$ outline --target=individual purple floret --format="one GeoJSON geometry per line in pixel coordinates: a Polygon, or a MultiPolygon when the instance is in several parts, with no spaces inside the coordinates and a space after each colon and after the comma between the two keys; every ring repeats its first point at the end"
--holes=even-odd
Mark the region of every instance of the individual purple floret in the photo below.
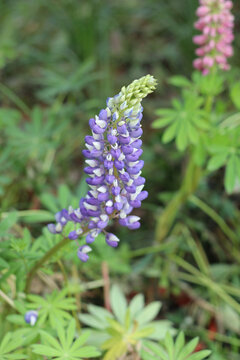
{"type": "Polygon", "coordinates": [[[38,318],[38,312],[33,310],[29,310],[31,311],[26,312],[25,317],[24,315],[25,322],[31,325],[32,326],[34,326],[38,318]]]}
{"type": "Polygon", "coordinates": [[[105,230],[112,218],[119,218],[119,224],[132,230],[140,228],[139,217],[130,215],[133,209],[141,207],[141,203],[148,195],[147,191],[143,191],[145,180],[141,175],[144,161],[140,159],[142,142],[140,138],[142,134],[141,122],[143,109],[141,105],[142,99],[154,90],[156,82],[152,76],[148,75],[130,84],[127,88],[123,87],[118,95],[107,100],[107,108],[100,111],[99,115],[89,120],[92,135],[85,136],[86,149],[82,151],[86,159],[86,166],[84,170],[88,177],[86,181],[89,186],[89,190],[85,198],[81,198],[78,209],[74,209],[70,206],[68,210],[64,209],[56,214],[56,224],[49,224],[47,229],[54,234],[62,232],[65,226],[69,221],[75,223],[75,229],[68,234],[69,239],[76,240],[82,235],[86,236],[86,245],[81,246],[78,250],[78,258],[85,263],[89,259],[90,245],[100,233],[104,233],[106,237],[106,242],[109,246],[117,247],[119,240],[114,234],[109,233],[105,230]]]}

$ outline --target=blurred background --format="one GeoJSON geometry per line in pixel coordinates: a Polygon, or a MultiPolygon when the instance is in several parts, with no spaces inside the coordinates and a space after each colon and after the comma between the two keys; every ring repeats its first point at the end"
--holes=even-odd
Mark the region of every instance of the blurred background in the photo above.
{"type": "MultiPolygon", "coordinates": [[[[53,213],[76,201],[87,192],[83,174],[84,161],[81,152],[84,146],[84,136],[89,133],[88,119],[105,107],[106,98],[117,94],[121,87],[135,79],[149,73],[158,79],[157,91],[145,101],[143,128],[146,188],[149,192],[149,197],[137,212],[142,218],[142,229],[131,233],[115,225],[114,230],[121,239],[121,247],[115,250],[98,247],[87,266],[76,262],[81,279],[96,279],[100,278],[102,261],[107,262],[111,278],[124,282],[126,288],[144,292],[148,300],[159,299],[164,303],[163,317],[168,318],[188,333],[200,335],[203,347],[207,345],[216,353],[214,360],[229,359],[239,359],[240,331],[239,291],[232,293],[230,286],[240,287],[240,272],[238,263],[225,248],[223,235],[214,222],[202,212],[191,204],[187,204],[178,216],[178,224],[185,229],[169,249],[153,259],[153,254],[145,254],[140,250],[153,244],[156,218],[179,186],[185,159],[175,148],[174,144],[166,145],[161,144],[161,131],[150,128],[157,108],[169,105],[171,99],[178,94],[178,90],[169,84],[168,78],[179,73],[190,78],[195,47],[191,41],[195,31],[193,26],[198,0],[33,0],[0,0],[0,192],[1,212],[5,214],[11,211],[15,214],[10,225],[15,224],[15,236],[20,239],[25,228],[30,230],[33,238],[44,240],[46,233],[43,227],[53,219],[53,213]],[[224,279],[229,282],[229,288],[224,289],[234,302],[234,307],[228,297],[223,301],[218,298],[215,290],[200,281],[196,271],[203,272],[193,255],[200,253],[205,262],[205,275],[214,283],[224,279]],[[188,279],[180,280],[177,276],[180,265],[168,259],[174,251],[195,269],[188,279]],[[217,305],[224,316],[220,322],[213,306],[217,305]]],[[[198,191],[201,198],[206,200],[236,231],[240,231],[239,217],[240,209],[239,191],[230,198],[223,190],[223,174],[221,170],[200,184],[198,191]]],[[[240,81],[240,2],[234,0],[234,13],[236,20],[234,49],[235,54],[231,61],[233,69],[229,76],[229,81],[237,76],[240,81]]],[[[42,252],[45,245],[39,245],[42,252]]]]}

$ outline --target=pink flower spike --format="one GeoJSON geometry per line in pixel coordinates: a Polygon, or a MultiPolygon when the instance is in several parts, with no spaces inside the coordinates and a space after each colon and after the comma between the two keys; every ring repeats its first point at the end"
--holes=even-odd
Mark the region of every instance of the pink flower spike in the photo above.
{"type": "Polygon", "coordinates": [[[202,33],[193,37],[193,42],[200,47],[198,47],[195,52],[198,57],[193,63],[194,67],[205,75],[209,73],[209,69],[215,65],[222,70],[227,70],[231,67],[227,64],[227,59],[233,55],[232,42],[234,38],[233,32],[234,22],[234,17],[230,11],[233,5],[232,0],[199,0],[199,6],[196,12],[198,19],[195,24],[195,28],[202,33]]]}

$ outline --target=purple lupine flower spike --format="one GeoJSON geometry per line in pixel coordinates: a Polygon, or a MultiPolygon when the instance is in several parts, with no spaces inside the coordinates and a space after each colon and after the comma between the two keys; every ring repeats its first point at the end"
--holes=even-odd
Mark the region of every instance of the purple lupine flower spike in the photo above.
{"type": "Polygon", "coordinates": [[[142,99],[155,89],[156,81],[152,76],[148,75],[138,80],[133,81],[128,87],[123,87],[118,95],[107,99],[107,108],[100,111],[99,115],[89,120],[92,135],[85,136],[86,149],[82,151],[86,159],[86,166],[84,170],[88,177],[86,181],[90,188],[85,198],[80,199],[79,208],[74,209],[70,206],[68,210],[64,209],[55,216],[57,224],[48,224],[49,231],[55,234],[61,233],[68,222],[73,222],[75,227],[68,235],[69,239],[76,240],[82,235],[86,235],[86,244],[79,247],[77,254],[81,262],[86,262],[92,249],[89,245],[93,242],[98,235],[103,232],[106,236],[106,243],[112,247],[118,246],[119,240],[114,234],[109,233],[105,230],[112,218],[119,218],[119,224],[133,230],[140,227],[139,217],[130,215],[133,209],[141,206],[141,202],[147,197],[148,193],[143,190],[145,179],[140,175],[144,162],[139,158],[142,154],[142,142],[140,138],[142,134],[141,121],[143,108],[141,104],[142,99]]]}
{"type": "Polygon", "coordinates": [[[231,9],[233,5],[231,0],[199,0],[200,5],[197,10],[198,21],[195,24],[195,28],[203,33],[193,38],[194,43],[200,47],[196,51],[197,58],[193,64],[195,68],[201,71],[205,75],[209,73],[211,68],[216,66],[223,70],[229,70],[230,67],[226,60],[233,55],[233,49],[231,44],[234,38],[233,32],[234,22],[234,17],[231,13],[231,9]]]}

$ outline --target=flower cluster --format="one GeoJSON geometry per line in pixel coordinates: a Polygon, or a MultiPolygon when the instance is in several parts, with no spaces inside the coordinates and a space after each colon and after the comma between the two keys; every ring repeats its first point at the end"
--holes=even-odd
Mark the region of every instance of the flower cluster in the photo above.
{"type": "Polygon", "coordinates": [[[143,190],[145,180],[140,174],[145,161],[139,159],[142,153],[142,144],[141,137],[142,133],[141,122],[143,109],[141,105],[141,100],[155,89],[156,81],[152,76],[148,75],[132,82],[128,87],[123,87],[119,94],[107,100],[107,108],[100,111],[99,115],[89,120],[92,136],[85,136],[86,148],[83,152],[87,165],[84,170],[88,177],[86,181],[90,188],[86,196],[80,200],[78,209],[74,209],[70,206],[68,210],[64,209],[55,215],[57,223],[47,225],[51,233],[61,233],[65,225],[70,221],[75,224],[75,229],[68,235],[70,239],[77,240],[79,236],[86,235],[86,243],[78,248],[78,258],[85,263],[89,259],[90,245],[102,231],[105,235],[107,244],[115,248],[120,240],[113,234],[105,230],[111,219],[118,218],[119,224],[132,230],[140,227],[139,217],[130,214],[134,208],[140,207],[142,202],[149,194],[143,190]]]}
{"type": "Polygon", "coordinates": [[[234,17],[231,13],[232,4],[232,0],[200,0],[200,5],[197,11],[198,20],[195,24],[195,28],[201,31],[203,33],[194,37],[193,40],[195,44],[199,45],[199,47],[196,51],[198,58],[194,62],[194,67],[199,70],[205,75],[209,73],[210,69],[216,65],[218,67],[223,70],[228,70],[230,67],[226,60],[233,55],[233,49],[231,45],[234,38],[233,31],[234,21],[234,17]]]}

